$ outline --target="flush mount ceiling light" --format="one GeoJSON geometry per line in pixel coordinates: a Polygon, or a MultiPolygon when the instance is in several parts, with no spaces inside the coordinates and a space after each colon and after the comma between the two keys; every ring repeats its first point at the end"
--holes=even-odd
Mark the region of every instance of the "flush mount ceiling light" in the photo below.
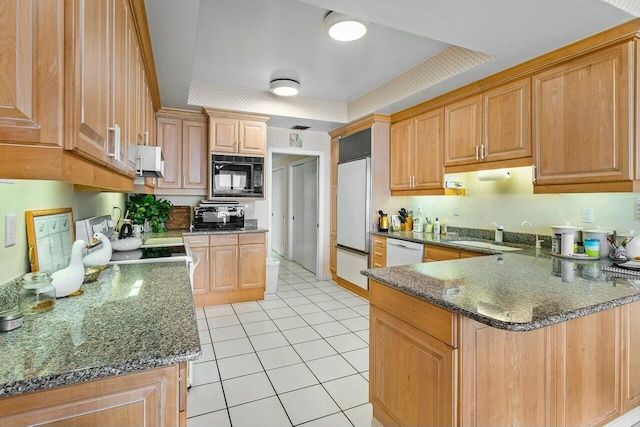
{"type": "Polygon", "coordinates": [[[359,39],[365,35],[367,31],[367,27],[364,21],[359,20],[336,12],[331,11],[324,17],[324,25],[325,29],[332,38],[339,41],[353,41],[359,39]]]}
{"type": "Polygon", "coordinates": [[[270,91],[274,94],[280,96],[293,96],[298,94],[300,85],[299,82],[291,79],[275,79],[270,82],[270,91]]]}

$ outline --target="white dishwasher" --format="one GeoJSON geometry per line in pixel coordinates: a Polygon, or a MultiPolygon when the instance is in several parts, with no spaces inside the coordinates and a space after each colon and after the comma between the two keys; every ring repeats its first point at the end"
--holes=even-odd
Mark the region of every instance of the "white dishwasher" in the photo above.
{"type": "Polygon", "coordinates": [[[390,238],[387,238],[387,267],[402,265],[409,265],[423,262],[423,256],[424,246],[423,244],[390,238]]]}

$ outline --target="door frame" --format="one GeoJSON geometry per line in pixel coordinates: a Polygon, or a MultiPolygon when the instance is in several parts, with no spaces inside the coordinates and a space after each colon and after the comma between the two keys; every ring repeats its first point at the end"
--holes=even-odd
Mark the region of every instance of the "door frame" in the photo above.
{"type": "MultiPolygon", "coordinates": [[[[264,175],[268,178],[267,187],[267,210],[268,228],[272,230],[272,156],[274,153],[304,156],[316,156],[318,159],[318,221],[316,273],[316,279],[319,281],[324,280],[324,256],[325,226],[325,218],[323,214],[325,207],[324,193],[325,179],[324,175],[325,155],[324,151],[306,150],[292,150],[288,148],[268,147],[267,160],[268,173],[264,175]]],[[[267,232],[267,245],[269,257],[271,253],[272,243],[271,234],[267,232]]],[[[287,242],[287,253],[285,258],[291,259],[290,248],[290,244],[287,242]]],[[[286,240],[291,238],[290,233],[286,240]]]]}
{"type": "MultiPolygon", "coordinates": [[[[273,215],[272,217],[273,203],[272,198],[273,196],[273,173],[281,170],[284,174],[283,181],[283,188],[285,193],[282,195],[283,199],[283,206],[284,210],[283,214],[286,215],[288,207],[287,206],[287,190],[288,192],[287,185],[288,187],[287,178],[287,172],[284,165],[276,168],[270,168],[269,174],[271,177],[271,181],[272,185],[268,187],[270,196],[269,201],[269,231],[273,230],[273,215]]],[[[288,257],[287,238],[287,228],[285,224],[283,224],[283,230],[282,228],[284,250],[281,256],[288,257]]],[[[271,244],[272,240],[271,238],[275,233],[269,233],[269,243],[271,244]]]]}

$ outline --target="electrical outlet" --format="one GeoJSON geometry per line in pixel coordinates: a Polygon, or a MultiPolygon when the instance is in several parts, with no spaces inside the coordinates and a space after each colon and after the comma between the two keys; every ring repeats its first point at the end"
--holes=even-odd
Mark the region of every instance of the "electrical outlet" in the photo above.
{"type": "Polygon", "coordinates": [[[594,219],[594,215],[593,208],[583,208],[582,211],[582,222],[585,223],[593,223],[594,219]]]}
{"type": "Polygon", "coordinates": [[[459,216],[460,214],[460,207],[458,206],[454,206],[453,213],[454,216],[459,216]]]}
{"type": "Polygon", "coordinates": [[[5,247],[12,246],[16,244],[16,214],[5,214],[5,247]]]}

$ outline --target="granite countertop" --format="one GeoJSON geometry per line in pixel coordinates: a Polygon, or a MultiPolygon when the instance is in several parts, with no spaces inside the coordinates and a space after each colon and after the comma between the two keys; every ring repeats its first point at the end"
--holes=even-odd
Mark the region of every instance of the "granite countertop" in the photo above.
{"type": "Polygon", "coordinates": [[[240,229],[230,229],[208,230],[198,230],[188,231],[184,232],[184,235],[201,235],[222,234],[232,234],[255,233],[265,233],[269,231],[267,229],[259,228],[242,228],[240,229]]]}
{"type": "Polygon", "coordinates": [[[514,331],[526,331],[540,328],[640,300],[640,276],[601,271],[601,267],[612,265],[610,260],[572,260],[551,256],[548,250],[536,250],[530,247],[521,251],[494,255],[496,251],[474,248],[448,243],[447,239],[460,240],[458,236],[444,237],[427,234],[421,236],[408,232],[373,233],[390,237],[490,254],[483,257],[364,270],[362,274],[381,283],[438,306],[496,328],[514,331]]]}
{"type": "Polygon", "coordinates": [[[12,395],[161,367],[197,359],[201,353],[195,313],[188,272],[184,263],[147,263],[109,266],[96,281],[82,286],[83,295],[58,299],[50,312],[24,317],[24,326],[13,331],[0,333],[0,348],[3,352],[0,367],[0,397],[12,395]]]}

